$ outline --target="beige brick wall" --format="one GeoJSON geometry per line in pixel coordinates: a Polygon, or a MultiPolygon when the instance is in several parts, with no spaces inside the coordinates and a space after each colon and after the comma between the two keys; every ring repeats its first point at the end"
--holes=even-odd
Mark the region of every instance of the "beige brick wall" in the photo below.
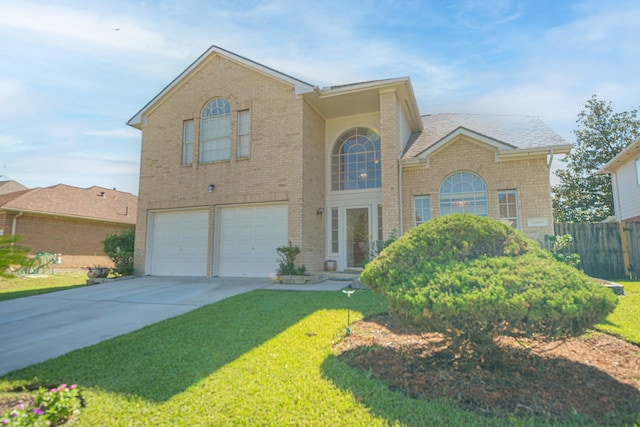
{"type": "Polygon", "coordinates": [[[304,130],[302,172],[301,203],[303,211],[300,234],[302,238],[301,248],[300,263],[305,265],[308,271],[321,271],[324,267],[326,244],[326,222],[329,218],[328,211],[325,205],[325,120],[312,108],[306,103],[304,109],[304,130]],[[318,208],[326,209],[321,216],[317,214],[318,208]]]}
{"type": "Polygon", "coordinates": [[[383,226],[383,234],[385,238],[389,236],[393,230],[400,230],[400,222],[398,206],[399,201],[398,194],[399,189],[398,174],[398,164],[397,160],[401,147],[400,134],[401,130],[400,125],[400,114],[397,96],[395,91],[383,91],[380,95],[380,134],[381,138],[382,182],[383,226]]]}
{"type": "Polygon", "coordinates": [[[450,174],[456,171],[471,171],[480,176],[485,182],[488,192],[489,216],[499,218],[497,196],[497,191],[517,189],[520,228],[527,236],[540,242],[544,242],[544,235],[553,234],[553,222],[551,200],[549,170],[546,163],[546,157],[535,157],[522,160],[496,161],[495,152],[487,147],[470,141],[467,137],[461,136],[446,147],[430,157],[428,167],[404,169],[403,176],[403,227],[405,231],[414,225],[413,196],[430,195],[431,217],[439,216],[439,188],[444,179],[450,174]],[[531,227],[527,225],[529,219],[547,218],[547,227],[531,227]]]}
{"type": "MultiPolygon", "coordinates": [[[[47,252],[53,254],[57,253],[62,254],[62,263],[56,268],[78,268],[98,265],[105,266],[112,266],[112,261],[104,254],[102,242],[107,235],[117,233],[134,228],[134,225],[119,225],[78,219],[64,218],[57,218],[24,214],[16,220],[16,234],[24,237],[18,244],[27,248],[32,255],[38,252],[47,252]]],[[[7,222],[11,223],[13,215],[7,215],[7,222]]],[[[11,234],[11,230],[5,230],[5,234],[11,234]]]]}
{"type": "MultiPolygon", "coordinates": [[[[144,272],[147,210],[195,207],[213,208],[226,205],[289,201],[289,242],[299,246],[303,237],[303,222],[316,220],[315,209],[322,205],[314,198],[303,200],[303,184],[320,179],[313,166],[303,178],[303,159],[319,155],[312,146],[316,136],[311,136],[302,144],[303,128],[318,129],[318,123],[303,123],[304,100],[296,98],[293,87],[256,71],[215,55],[206,61],[161,101],[147,114],[142,137],[141,165],[135,260],[136,269],[144,272]],[[201,111],[209,101],[217,97],[223,97],[230,103],[232,111],[230,160],[198,164],[199,127],[201,111]],[[250,159],[236,159],[237,110],[249,109],[251,116],[250,159]],[[183,120],[195,120],[194,163],[183,167],[181,159],[183,120]],[[206,190],[209,184],[215,184],[215,189],[211,194],[206,190]]],[[[213,235],[209,249],[213,251],[213,235]]],[[[310,249],[306,248],[306,256],[310,256],[310,249]]]]}

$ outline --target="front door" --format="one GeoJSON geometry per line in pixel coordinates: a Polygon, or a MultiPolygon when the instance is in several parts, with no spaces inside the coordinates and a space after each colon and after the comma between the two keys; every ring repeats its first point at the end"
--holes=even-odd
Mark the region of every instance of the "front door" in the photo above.
{"type": "Polygon", "coordinates": [[[370,239],[369,232],[369,207],[359,207],[357,208],[346,208],[346,218],[347,268],[362,268],[364,263],[368,260],[370,239]]]}

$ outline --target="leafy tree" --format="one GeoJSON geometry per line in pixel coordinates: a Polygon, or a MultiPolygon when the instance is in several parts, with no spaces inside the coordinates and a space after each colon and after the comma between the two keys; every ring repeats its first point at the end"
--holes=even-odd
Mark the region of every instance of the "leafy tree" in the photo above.
{"type": "Polygon", "coordinates": [[[617,297],[609,290],[570,265],[556,260],[552,255],[522,233],[494,219],[465,214],[439,216],[410,230],[388,247],[365,267],[361,275],[361,281],[386,298],[390,312],[417,324],[427,331],[442,333],[447,338],[452,358],[478,362],[493,362],[491,355],[498,354],[498,338],[504,336],[520,339],[534,337],[541,340],[564,339],[582,334],[585,330],[604,320],[617,304],[617,297]]]}
{"type": "Polygon", "coordinates": [[[132,275],[134,268],[133,263],[135,234],[135,230],[131,229],[122,232],[108,235],[102,243],[105,254],[113,261],[115,265],[114,272],[120,275],[132,275]]]}
{"type": "Polygon", "coordinates": [[[553,187],[553,211],[555,220],[561,222],[599,222],[614,214],[611,180],[609,175],[596,174],[605,164],[640,136],[640,120],[636,109],[626,112],[614,112],[611,103],[599,99],[594,95],[586,102],[584,110],[579,113],[577,121],[579,128],[574,131],[576,141],[570,154],[566,156],[567,168],[556,172],[556,176],[560,179],[560,184],[553,187]]]}
{"type": "Polygon", "coordinates": [[[14,245],[22,239],[22,236],[16,235],[13,236],[9,235],[4,235],[0,237],[0,276],[8,276],[7,271],[11,266],[25,265],[28,261],[27,256],[27,251],[23,248],[14,245]]]}

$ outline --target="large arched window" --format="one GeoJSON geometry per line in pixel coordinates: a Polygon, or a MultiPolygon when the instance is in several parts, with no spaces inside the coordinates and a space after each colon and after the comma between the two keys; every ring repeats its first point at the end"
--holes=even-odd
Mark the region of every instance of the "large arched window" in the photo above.
{"type": "Polygon", "coordinates": [[[348,130],[340,136],[334,145],[332,153],[332,191],[376,188],[381,188],[381,171],[380,138],[376,132],[367,128],[359,127],[348,130]]]}
{"type": "Polygon", "coordinates": [[[460,171],[452,174],[447,177],[440,186],[439,197],[440,215],[445,215],[455,213],[469,213],[481,216],[488,216],[487,188],[481,177],[471,172],[464,172],[460,171]]]}
{"type": "Polygon", "coordinates": [[[225,100],[221,98],[217,98],[208,103],[202,112],[200,137],[199,158],[199,162],[206,162],[229,159],[230,155],[230,143],[231,111],[230,104],[225,100]]]}

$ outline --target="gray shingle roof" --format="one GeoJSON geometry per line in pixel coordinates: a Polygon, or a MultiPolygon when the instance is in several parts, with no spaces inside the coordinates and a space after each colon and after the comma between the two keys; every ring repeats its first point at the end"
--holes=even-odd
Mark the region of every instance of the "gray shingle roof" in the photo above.
{"type": "Polygon", "coordinates": [[[469,114],[442,113],[422,116],[422,120],[424,128],[422,132],[414,142],[406,150],[403,158],[415,157],[459,128],[464,128],[492,139],[522,150],[530,150],[542,148],[561,147],[567,149],[570,145],[561,137],[538,118],[533,116],[499,115],[469,114]]]}

